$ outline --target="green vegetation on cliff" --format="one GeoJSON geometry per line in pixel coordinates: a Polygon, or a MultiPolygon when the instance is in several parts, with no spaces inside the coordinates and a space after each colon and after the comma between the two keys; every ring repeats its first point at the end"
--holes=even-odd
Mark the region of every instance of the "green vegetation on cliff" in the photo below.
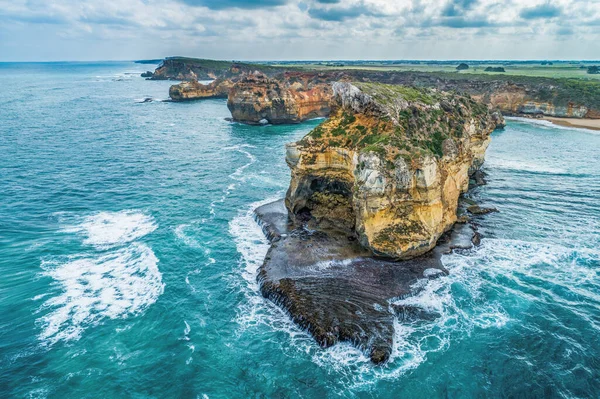
{"type": "Polygon", "coordinates": [[[472,123],[476,129],[484,130],[490,123],[490,115],[486,106],[466,96],[440,92],[436,90],[387,84],[361,82],[353,84],[371,98],[373,103],[368,106],[369,111],[354,114],[348,109],[341,107],[335,110],[329,119],[311,131],[300,143],[311,146],[350,148],[362,152],[374,152],[387,162],[388,169],[393,169],[395,160],[399,157],[409,160],[413,158],[428,155],[440,158],[457,148],[458,142],[464,135],[465,126],[472,123]]]}

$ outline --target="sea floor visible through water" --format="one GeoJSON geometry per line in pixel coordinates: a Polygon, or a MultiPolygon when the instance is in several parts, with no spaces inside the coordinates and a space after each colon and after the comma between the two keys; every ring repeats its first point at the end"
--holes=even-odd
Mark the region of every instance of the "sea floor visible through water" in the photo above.
{"type": "Polygon", "coordinates": [[[171,398],[330,398],[540,397],[591,398],[600,391],[600,133],[511,118],[505,129],[494,133],[485,164],[488,184],[469,193],[476,201],[499,210],[478,220],[483,245],[474,250],[442,257],[449,276],[421,282],[420,294],[394,302],[419,306],[440,315],[430,322],[396,323],[392,360],[383,367],[373,366],[365,355],[345,343],[323,350],[278,307],[261,297],[255,278],[269,245],[251,213],[256,207],[282,197],[290,180],[283,145],[303,137],[319,120],[291,126],[248,126],[227,122],[226,99],[182,103],[165,102],[170,82],[146,81],[138,75],[149,67],[132,63],[0,64],[0,308],[0,397],[63,398],[98,397],[171,398]]]}

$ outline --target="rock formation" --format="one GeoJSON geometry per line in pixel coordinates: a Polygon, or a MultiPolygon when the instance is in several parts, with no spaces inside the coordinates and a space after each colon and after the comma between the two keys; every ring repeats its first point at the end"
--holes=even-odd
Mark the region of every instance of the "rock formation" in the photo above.
{"type": "Polygon", "coordinates": [[[185,81],[179,84],[171,86],[169,92],[170,98],[174,101],[185,101],[210,98],[227,98],[228,94],[234,83],[230,80],[226,79],[217,79],[206,85],[202,84],[195,80],[189,81],[185,81]]]}
{"type": "Polygon", "coordinates": [[[434,319],[436,315],[424,309],[395,302],[395,298],[403,298],[418,293],[413,284],[418,280],[437,278],[447,273],[440,260],[441,255],[454,249],[472,247],[471,240],[477,237],[469,225],[462,224],[444,239],[443,243],[424,256],[401,262],[372,257],[372,253],[346,235],[335,231],[313,231],[290,220],[283,200],[259,207],[255,212],[257,219],[272,243],[265,260],[259,271],[258,279],[262,295],[283,307],[300,327],[307,330],[321,346],[327,348],[339,342],[349,342],[361,350],[377,365],[385,362],[392,356],[394,336],[394,319],[404,322],[428,321],[434,319]]]}
{"type": "Polygon", "coordinates": [[[272,245],[258,274],[261,294],[284,308],[298,325],[308,331],[322,347],[328,347],[338,342],[349,342],[364,352],[376,364],[384,363],[393,355],[395,322],[426,322],[438,316],[420,307],[405,304],[401,299],[415,294],[426,285],[428,280],[448,274],[440,260],[442,254],[479,244],[480,236],[467,222],[466,207],[472,203],[461,204],[463,214],[457,222],[458,195],[467,190],[470,174],[483,183],[483,177],[475,174],[481,164],[492,130],[503,123],[501,115],[492,116],[486,106],[466,97],[429,90],[369,83],[334,83],[331,117],[298,142],[288,146],[286,159],[292,171],[292,178],[286,199],[259,207],[254,213],[272,245]]]}
{"type": "MultiPolygon", "coordinates": [[[[202,80],[222,78],[237,81],[248,75],[263,74],[278,81],[280,89],[285,89],[287,79],[297,80],[300,75],[305,82],[329,83],[339,81],[373,82],[430,88],[467,94],[499,110],[506,115],[524,115],[600,119],[600,83],[593,80],[518,76],[432,72],[394,71],[380,71],[353,69],[335,69],[324,72],[304,70],[301,74],[296,68],[288,66],[279,66],[199,59],[182,57],[169,57],[163,61],[153,73],[144,72],[143,76],[153,80],[202,80]]],[[[245,107],[253,103],[252,96],[245,98],[243,96],[233,101],[242,100],[245,107]]],[[[252,93],[252,84],[248,82],[239,89],[252,93]]],[[[274,99],[280,98],[277,89],[272,95],[274,99]]],[[[257,85],[264,86],[266,82],[256,81],[257,85]]],[[[249,118],[247,122],[256,123],[255,118],[249,118]]],[[[271,96],[267,96],[262,102],[267,103],[271,96]]],[[[259,104],[257,106],[258,111],[265,111],[259,104]]],[[[286,107],[294,107],[289,102],[286,107]]],[[[252,106],[245,109],[250,112],[252,106]]],[[[266,110],[273,106],[267,105],[266,110]]]]}
{"type": "Polygon", "coordinates": [[[286,198],[286,205],[290,212],[298,218],[311,220],[313,228],[341,230],[356,236],[361,244],[376,254],[401,259],[408,259],[425,253],[434,247],[439,237],[455,223],[459,196],[468,189],[469,175],[481,166],[491,133],[499,123],[498,116],[492,117],[486,106],[466,97],[430,90],[370,83],[333,83],[334,107],[330,119],[316,128],[302,140],[287,147],[287,160],[292,172],[292,179],[286,198]]]}
{"type": "Polygon", "coordinates": [[[242,77],[232,88],[230,92],[227,105],[232,115],[233,120],[250,124],[269,123],[273,124],[290,123],[297,123],[312,118],[329,116],[330,110],[330,103],[332,92],[330,84],[318,75],[306,75],[299,73],[287,73],[278,78],[270,78],[263,74],[253,74],[242,77]]]}
{"type": "Polygon", "coordinates": [[[163,61],[149,78],[152,80],[178,80],[182,81],[203,80],[222,78],[231,78],[238,77],[245,74],[251,74],[257,72],[263,73],[270,75],[283,72],[280,68],[264,65],[202,59],[183,57],[168,57],[163,61]]]}

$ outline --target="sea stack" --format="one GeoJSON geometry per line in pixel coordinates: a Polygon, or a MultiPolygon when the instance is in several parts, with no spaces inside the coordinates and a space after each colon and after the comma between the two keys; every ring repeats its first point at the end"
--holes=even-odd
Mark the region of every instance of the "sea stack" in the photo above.
{"type": "Polygon", "coordinates": [[[469,178],[482,164],[491,133],[503,120],[491,114],[486,106],[464,96],[418,88],[367,83],[333,83],[331,117],[298,142],[288,145],[286,158],[293,176],[285,200],[262,206],[255,211],[256,217],[272,245],[259,272],[258,279],[263,296],[282,306],[299,326],[309,331],[321,346],[328,347],[338,342],[349,342],[364,352],[376,364],[386,363],[393,353],[394,321],[429,320],[436,317],[425,309],[398,304],[396,300],[415,294],[415,283],[419,280],[436,278],[447,273],[441,262],[441,255],[458,248],[468,248],[479,241],[479,235],[466,223],[464,215],[455,229],[460,194],[468,190],[469,178]]]}
{"type": "Polygon", "coordinates": [[[360,243],[375,254],[401,259],[407,259],[423,254],[434,247],[438,238],[456,222],[459,195],[468,189],[469,178],[482,164],[491,133],[499,123],[488,111],[486,106],[467,97],[432,90],[372,83],[333,83],[334,109],[330,119],[316,128],[299,142],[288,145],[286,160],[292,171],[292,178],[286,199],[286,206],[293,215],[306,219],[308,215],[316,228],[340,228],[355,233],[360,243]]]}
{"type": "Polygon", "coordinates": [[[185,101],[214,98],[227,98],[230,90],[233,85],[231,80],[219,78],[206,85],[195,80],[185,81],[170,87],[169,94],[170,98],[174,101],[185,101]]]}
{"type": "Polygon", "coordinates": [[[270,78],[260,73],[245,75],[233,86],[230,92],[227,105],[235,121],[251,124],[269,123],[273,124],[298,123],[312,118],[327,117],[330,112],[330,104],[332,97],[331,85],[325,76],[297,73],[286,73],[276,78],[270,78]]]}

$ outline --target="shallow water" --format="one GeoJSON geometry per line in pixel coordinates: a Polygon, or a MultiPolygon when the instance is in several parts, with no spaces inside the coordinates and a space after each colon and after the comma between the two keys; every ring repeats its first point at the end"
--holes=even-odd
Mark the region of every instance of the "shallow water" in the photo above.
{"type": "Polygon", "coordinates": [[[290,176],[284,161],[284,143],[303,137],[318,121],[292,126],[247,126],[229,123],[225,99],[180,104],[164,102],[136,103],[148,96],[165,100],[170,82],[145,81],[137,75],[149,67],[132,63],[0,64],[0,276],[0,397],[197,397],[201,398],[256,397],[382,397],[596,397],[600,391],[600,154],[600,134],[510,119],[506,130],[495,132],[486,163],[489,184],[471,193],[477,199],[501,210],[480,220],[485,239],[477,251],[443,258],[451,276],[427,282],[418,296],[398,301],[417,304],[441,314],[434,322],[397,325],[393,360],[384,368],[373,367],[365,356],[346,344],[322,350],[275,306],[261,298],[254,277],[269,245],[249,213],[256,206],[284,195],[290,176]]]}

